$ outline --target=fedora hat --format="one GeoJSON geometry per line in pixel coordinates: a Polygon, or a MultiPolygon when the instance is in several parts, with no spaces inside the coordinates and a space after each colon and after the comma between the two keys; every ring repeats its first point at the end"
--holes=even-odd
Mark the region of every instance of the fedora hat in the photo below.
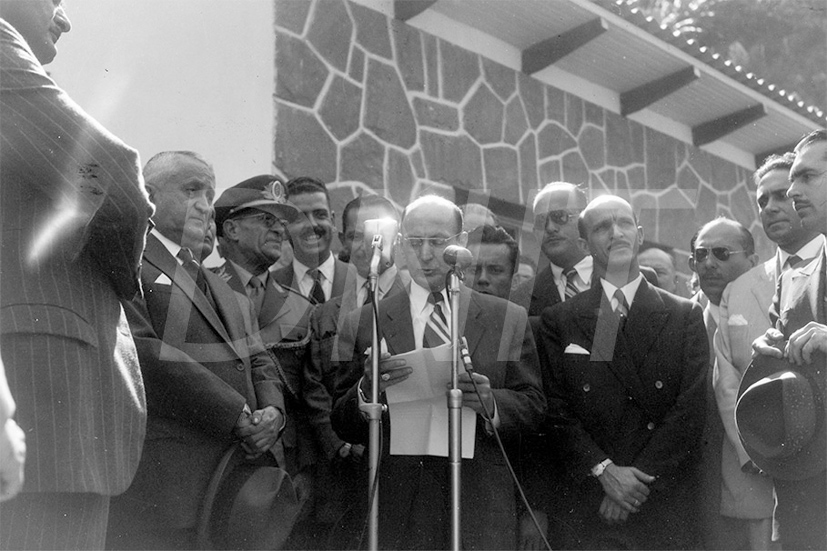
{"type": "Polygon", "coordinates": [[[225,220],[232,218],[237,214],[250,209],[254,209],[269,213],[287,222],[293,222],[300,212],[286,198],[286,189],[279,179],[271,175],[259,175],[245,180],[225,190],[214,203],[217,227],[221,228],[225,220]]]}
{"type": "Polygon", "coordinates": [[[796,366],[785,359],[761,355],[756,357],[745,372],[740,385],[735,413],[736,424],[740,438],[749,456],[759,468],[775,478],[789,480],[800,480],[808,478],[824,470],[827,463],[827,441],[825,437],[825,403],[824,398],[825,356],[822,352],[813,355],[811,364],[796,366]]]}
{"type": "Polygon", "coordinates": [[[198,525],[198,549],[281,549],[291,532],[302,504],[298,498],[291,478],[287,472],[275,465],[275,461],[269,453],[252,462],[245,461],[243,451],[238,444],[233,444],[223,456],[210,481],[202,507],[198,525]]]}

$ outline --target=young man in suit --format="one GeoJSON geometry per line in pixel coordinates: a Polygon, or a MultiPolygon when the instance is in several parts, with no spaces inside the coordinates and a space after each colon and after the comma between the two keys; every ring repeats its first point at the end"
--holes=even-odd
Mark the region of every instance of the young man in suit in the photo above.
{"type": "Polygon", "coordinates": [[[734,415],[739,386],[744,372],[751,361],[751,343],[771,326],[768,313],[779,275],[800,263],[814,259],[821,251],[824,239],[819,234],[803,227],[787,193],[790,184],[788,176],[794,157],[791,153],[783,156],[771,155],[754,175],[758,208],[764,231],[768,238],[779,245],[773,257],[738,277],[725,288],[719,306],[720,316],[714,339],[716,360],[713,380],[717,405],[726,434],[723,442],[722,457],[721,515],[737,520],[729,522],[733,548],[766,550],[771,548],[772,516],[775,501],[771,479],[760,472],[750,459],[738,436],[734,415]]]}
{"type": "MultiPolygon", "coordinates": [[[[460,333],[467,338],[474,374],[464,372],[458,377],[464,406],[482,416],[484,404],[493,415],[493,421],[504,438],[538,427],[545,408],[531,332],[527,329],[526,311],[510,302],[462,287],[460,293],[460,333]]],[[[408,291],[385,298],[379,305],[379,332],[388,349],[380,366],[380,391],[409,377],[412,368],[393,356],[443,342],[433,331],[434,317],[450,317],[445,277],[450,268],[442,256],[447,245],[467,243],[460,210],[448,200],[427,195],[409,204],[402,218],[400,245],[412,278],[408,291]]],[[[450,487],[448,461],[445,457],[389,454],[390,438],[386,430],[383,446],[379,487],[379,545],[386,549],[434,549],[447,547],[450,531],[450,487]]],[[[508,549],[516,546],[516,530],[514,488],[487,421],[478,416],[474,459],[462,462],[462,546],[466,549],[508,549]]],[[[339,333],[337,396],[332,419],[336,431],[350,441],[367,443],[369,427],[358,406],[370,389],[370,359],[364,353],[371,344],[372,327],[364,310],[349,315],[339,333]]],[[[390,419],[386,416],[383,425],[389,427],[390,419]]]]}
{"type": "Polygon", "coordinates": [[[296,177],[286,183],[287,198],[298,210],[300,215],[287,226],[293,253],[292,264],[274,271],[273,276],[280,285],[296,290],[306,297],[314,304],[320,304],[343,293],[348,275],[348,265],[335,257],[331,252],[331,245],[335,229],[335,213],[331,210],[329,193],[324,183],[310,177],[296,177]]]}
{"type": "MultiPolygon", "coordinates": [[[[812,261],[783,273],[769,315],[775,325],[753,343],[755,353],[789,360],[792,368],[815,381],[816,396],[812,402],[801,407],[820,408],[814,414],[820,417],[821,429],[823,433],[825,394],[825,356],[827,347],[827,259],[824,250],[812,261]]],[[[808,460],[820,466],[813,475],[802,477],[790,472],[774,476],[777,499],[775,518],[780,524],[781,542],[784,549],[827,549],[827,473],[824,469],[826,449],[822,446],[816,446],[808,460]]],[[[791,184],[787,192],[804,227],[827,235],[827,131],[820,129],[805,136],[795,148],[795,157],[789,176],[791,184]]]]}
{"type": "Polygon", "coordinates": [[[0,506],[0,549],[103,547],[110,496],[123,492],[131,482],[141,454],[146,422],[146,400],[134,345],[120,301],[132,299],[140,290],[138,271],[151,209],[140,173],[138,154],[95,122],[56,85],[43,67],[57,55],[56,41],[72,28],[60,0],[0,0],[0,228],[2,275],[0,282],[0,345],[11,391],[17,402],[17,421],[27,435],[28,456],[25,485],[17,498],[0,506]]]}
{"type": "Polygon", "coordinates": [[[517,267],[519,256],[519,244],[502,228],[489,225],[481,225],[469,233],[469,247],[474,259],[472,266],[466,271],[469,286],[480,293],[496,296],[508,300],[511,290],[511,283],[517,267]]]}
{"type": "Polygon", "coordinates": [[[239,440],[249,460],[274,465],[273,449],[285,424],[283,385],[258,333],[258,325],[250,300],[242,299],[219,277],[197,264],[191,251],[200,250],[212,210],[215,186],[214,169],[198,154],[185,151],[162,152],[149,160],[143,171],[151,199],[156,206],[155,226],[148,237],[142,267],[144,297],[127,304],[127,312],[137,348],[145,383],[149,413],[147,440],[133,486],[113,502],[106,547],[136,549],[191,549],[196,545],[198,516],[210,478],[224,452],[239,440]]]}
{"type": "Polygon", "coordinates": [[[591,289],[543,312],[541,335],[548,355],[543,358],[550,379],[548,424],[556,429],[565,462],[563,481],[554,496],[564,514],[555,521],[567,527],[563,542],[565,548],[593,549],[692,548],[694,541],[696,450],[704,421],[704,383],[709,354],[700,307],[646,283],[637,265],[637,253],[644,234],[629,203],[615,196],[603,196],[592,201],[579,217],[580,233],[594,257],[595,284],[591,289]]]}

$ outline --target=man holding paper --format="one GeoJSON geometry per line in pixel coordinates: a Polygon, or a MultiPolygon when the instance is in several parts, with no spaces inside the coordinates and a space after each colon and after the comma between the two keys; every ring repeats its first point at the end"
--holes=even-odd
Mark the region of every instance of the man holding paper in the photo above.
{"type": "MultiPolygon", "coordinates": [[[[545,407],[533,341],[524,310],[500,298],[482,295],[462,286],[460,293],[459,332],[466,337],[474,372],[462,372],[459,378],[464,406],[477,414],[473,459],[462,462],[462,545],[464,549],[500,549],[516,547],[514,488],[494,438],[492,424],[482,418],[484,403],[503,438],[539,426],[545,407]]],[[[462,231],[462,213],[453,203],[437,196],[425,196],[409,204],[402,218],[400,246],[412,279],[408,292],[385,298],[379,305],[379,323],[382,352],[380,391],[384,402],[386,388],[407,381],[414,370],[437,366],[412,366],[396,355],[444,346],[451,309],[445,279],[450,268],[442,256],[447,245],[465,245],[468,235],[462,231]]],[[[379,478],[379,542],[382,549],[434,549],[447,547],[450,531],[450,478],[447,458],[430,455],[393,455],[391,449],[397,447],[392,434],[393,403],[383,418],[383,447],[379,478]]],[[[349,442],[368,442],[368,423],[358,407],[370,393],[370,355],[365,353],[372,343],[370,317],[357,311],[347,318],[339,333],[337,397],[332,417],[334,429],[349,442]]]]}

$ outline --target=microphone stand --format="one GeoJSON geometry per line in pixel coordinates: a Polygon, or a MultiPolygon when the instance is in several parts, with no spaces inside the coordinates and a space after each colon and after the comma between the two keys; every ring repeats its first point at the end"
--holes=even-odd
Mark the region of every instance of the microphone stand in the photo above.
{"type": "Polygon", "coordinates": [[[461,362],[460,353],[459,317],[460,281],[460,275],[454,266],[447,275],[449,294],[451,305],[451,320],[450,324],[452,348],[452,361],[451,388],[446,392],[449,411],[449,465],[451,477],[451,550],[460,551],[461,547],[461,471],[462,449],[462,392],[458,387],[458,379],[461,362]]]}
{"type": "Polygon", "coordinates": [[[373,252],[368,281],[372,293],[371,316],[373,325],[372,330],[371,365],[371,395],[369,403],[363,404],[359,407],[367,416],[369,423],[369,470],[368,501],[371,505],[369,513],[369,551],[378,551],[379,508],[378,499],[379,488],[377,479],[380,454],[381,417],[385,408],[379,401],[379,361],[381,356],[377,315],[378,309],[378,275],[382,246],[382,235],[375,235],[372,244],[373,252]]]}

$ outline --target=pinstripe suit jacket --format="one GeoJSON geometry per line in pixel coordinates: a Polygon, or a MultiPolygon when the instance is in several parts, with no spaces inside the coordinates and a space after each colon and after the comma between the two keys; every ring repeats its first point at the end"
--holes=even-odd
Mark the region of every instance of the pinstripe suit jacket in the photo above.
{"type": "Polygon", "coordinates": [[[132,479],[140,455],[145,429],[145,399],[135,348],[118,298],[131,298],[139,289],[138,270],[151,208],[144,188],[137,153],[115,138],[78,107],[48,76],[20,34],[6,22],[0,19],[0,243],[1,250],[0,313],[3,359],[11,388],[18,405],[18,421],[27,433],[28,452],[25,491],[89,492],[114,495],[126,489],[132,479]]]}
{"type": "MultiPolygon", "coordinates": [[[[208,482],[222,454],[234,439],[233,430],[245,403],[253,410],[273,406],[284,412],[283,385],[261,341],[251,302],[234,291],[214,273],[202,269],[215,308],[155,235],[149,235],[142,270],[144,298],[134,300],[125,306],[136,344],[146,385],[149,416],[146,444],[134,485],[111,506],[125,507],[150,525],[186,528],[194,526],[208,482]]],[[[110,532],[118,533],[118,528],[110,526],[110,532]]]]}

